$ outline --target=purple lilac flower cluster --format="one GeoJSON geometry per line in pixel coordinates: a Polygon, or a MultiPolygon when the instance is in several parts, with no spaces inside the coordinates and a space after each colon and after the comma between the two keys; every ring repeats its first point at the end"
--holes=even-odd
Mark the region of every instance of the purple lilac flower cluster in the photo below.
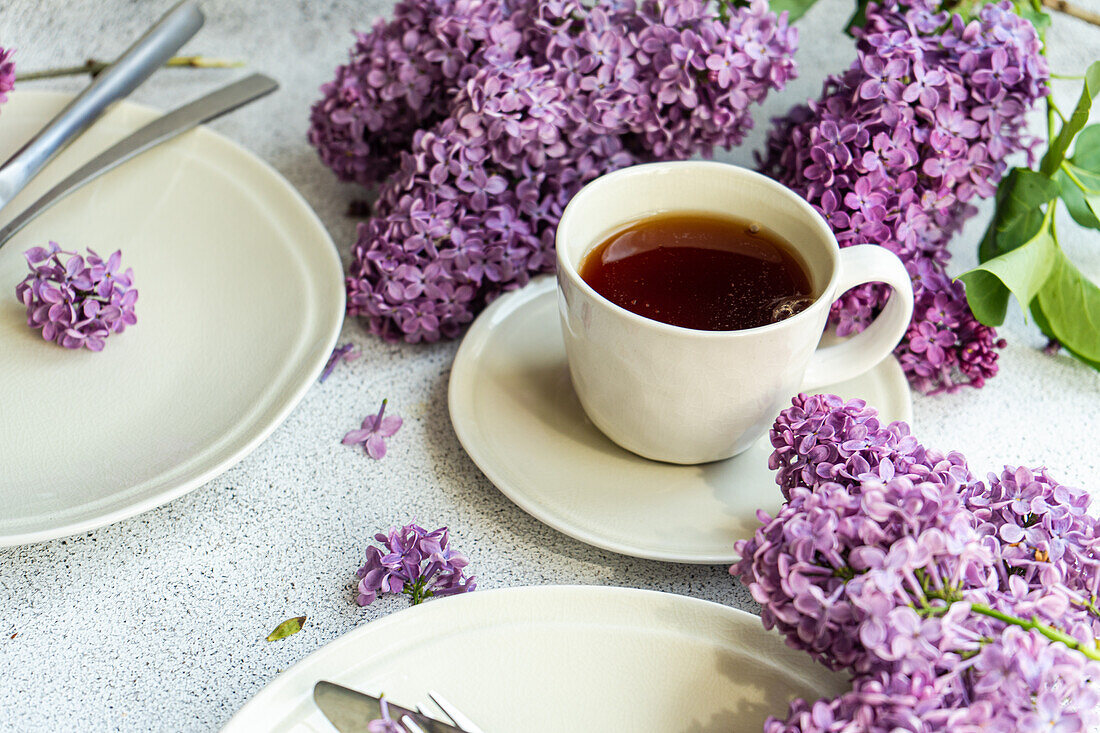
{"type": "Polygon", "coordinates": [[[1100,608],[1100,520],[1088,515],[1089,494],[1058,484],[1045,470],[1010,467],[983,482],[972,476],[961,454],[941,454],[918,443],[904,423],[881,425],[875,412],[858,399],[846,402],[832,395],[798,396],[771,429],[772,465],[787,501],[774,518],[761,513],[762,528],[736,547],[742,559],[731,568],[762,606],[762,621],[830,668],[848,670],[854,675],[853,690],[833,700],[795,701],[786,720],[769,720],[766,732],[847,730],[850,723],[865,731],[1030,730],[1040,721],[1059,731],[1085,731],[1100,724],[1100,608]]]}
{"type": "Polygon", "coordinates": [[[366,549],[366,563],[356,572],[359,577],[357,603],[364,606],[373,602],[379,595],[388,593],[409,595],[412,603],[416,605],[431,597],[453,595],[474,590],[476,586],[475,577],[464,574],[469,562],[463,554],[449,547],[449,530],[445,527],[429,532],[414,523],[398,528],[391,528],[388,532],[375,534],[375,539],[382,547],[372,545],[366,549]]]}
{"type": "Polygon", "coordinates": [[[764,727],[765,733],[798,733],[852,731],[864,733],[931,733],[936,730],[975,733],[982,731],[1057,731],[1067,733],[1091,731],[1100,720],[1095,708],[1100,704],[1100,687],[1095,680],[1098,664],[1061,644],[1053,644],[1039,632],[1011,626],[1003,630],[996,643],[987,644],[967,662],[970,678],[974,680],[971,696],[955,706],[945,705],[945,696],[939,694],[937,681],[922,674],[882,673],[856,677],[852,690],[834,699],[811,702],[799,699],[792,702],[787,719],[769,718],[764,727]]]}
{"type": "Polygon", "coordinates": [[[14,51],[0,47],[0,104],[4,103],[7,99],[7,93],[11,91],[14,87],[15,79],[15,65],[11,58],[14,51]]]}
{"type": "MultiPolygon", "coordinates": [[[[997,348],[1004,348],[993,330],[978,323],[969,310],[962,285],[946,275],[948,240],[975,211],[970,202],[993,194],[1010,154],[1034,147],[1025,130],[1025,112],[1047,93],[1048,68],[1033,25],[1012,12],[1007,2],[982,6],[970,22],[942,11],[940,0],[916,0],[902,4],[892,1],[867,6],[867,26],[858,33],[858,58],[844,74],[826,80],[822,97],[792,111],[771,131],[761,169],[806,197],[829,222],[841,245],[876,243],[897,253],[906,264],[915,286],[914,320],[896,353],[912,383],[923,391],[953,390],[964,383],[979,387],[997,371],[997,348]]],[[[832,315],[841,336],[864,329],[884,302],[887,292],[882,286],[864,286],[848,292],[834,307],[832,315]]]]}
{"type": "Polygon", "coordinates": [[[524,285],[532,274],[554,269],[553,234],[565,204],[582,185],[605,172],[641,161],[684,158],[739,143],[752,124],[747,109],[794,76],[795,31],[757,0],[722,17],[705,0],[600,0],[593,7],[575,0],[406,0],[398,4],[394,18],[359,36],[349,64],[340,67],[313,110],[310,140],[340,178],[380,187],[374,218],[361,225],[348,279],[349,313],[367,318],[373,333],[412,342],[456,336],[477,311],[500,292],[524,285]]]}
{"type": "Polygon", "coordinates": [[[106,261],[90,248],[86,256],[61,250],[57,243],[49,242],[48,247],[33,247],[24,254],[31,272],[16,287],[16,296],[25,307],[29,326],[40,331],[44,339],[70,349],[88,348],[93,351],[101,351],[109,334],[123,332],[126,327],[136,323],[135,306],[139,293],[133,285],[133,269],[121,270],[121,251],[116,251],[106,261]],[[63,262],[60,255],[66,255],[67,259],[63,262]]]}

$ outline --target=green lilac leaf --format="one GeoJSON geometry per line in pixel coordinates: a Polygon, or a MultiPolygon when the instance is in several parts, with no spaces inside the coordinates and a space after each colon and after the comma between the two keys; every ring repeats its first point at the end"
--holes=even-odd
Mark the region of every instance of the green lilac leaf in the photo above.
{"type": "Polygon", "coordinates": [[[1055,337],[1065,346],[1088,361],[1100,361],[1100,288],[1081,273],[1073,263],[1060,252],[1056,251],[1049,279],[1038,295],[1038,302],[1055,337]]]}
{"type": "Polygon", "coordinates": [[[1093,99],[1100,91],[1100,60],[1090,65],[1086,72],[1082,92],[1076,107],[1073,112],[1063,125],[1057,136],[1051,143],[1049,148],[1040,165],[1040,170],[1047,175],[1052,175],[1065,159],[1066,154],[1075,136],[1085,128],[1089,118],[1093,99]]]}
{"type": "Polygon", "coordinates": [[[818,0],[772,0],[769,4],[771,11],[778,14],[785,10],[789,13],[788,22],[794,22],[808,11],[818,0]]]}
{"type": "Polygon", "coordinates": [[[1074,146],[1074,154],[1071,160],[1072,164],[1100,175],[1100,123],[1086,126],[1077,136],[1074,146]]]}
{"type": "Polygon", "coordinates": [[[1040,230],[1032,239],[1022,246],[984,262],[976,268],[958,276],[965,284],[968,303],[976,318],[986,326],[996,326],[1003,323],[1010,294],[1014,295],[1022,308],[1027,308],[1050,276],[1053,263],[1059,251],[1048,226],[1041,226],[1040,230]]]}
{"type": "Polygon", "coordinates": [[[283,639],[299,632],[307,620],[307,616],[301,616],[288,619],[279,624],[266,638],[266,641],[271,642],[283,639]]]}
{"type": "Polygon", "coordinates": [[[1100,230],[1100,174],[1079,167],[1067,161],[1059,171],[1057,176],[1061,186],[1061,196],[1074,220],[1082,226],[1100,230]]]}
{"type": "MultiPolygon", "coordinates": [[[[1044,334],[1053,339],[1057,339],[1039,303],[1038,298],[1031,304],[1031,313],[1036,323],[1044,334]]],[[[1063,344],[1060,346],[1076,359],[1096,370],[1100,372],[1100,361],[1091,360],[1063,344]]]]}
{"type": "Polygon", "coordinates": [[[1093,212],[1084,194],[1072,179],[1061,168],[1054,176],[1061,186],[1061,198],[1074,221],[1083,227],[1096,229],[1100,229],[1100,220],[1093,212]]]}
{"type": "Polygon", "coordinates": [[[1045,215],[1041,207],[1058,196],[1061,188],[1058,182],[1045,175],[1023,168],[1013,168],[1002,181],[997,190],[995,213],[979,247],[979,261],[983,263],[1022,246],[1034,239],[1041,229],[1045,215]]]}
{"type": "Polygon", "coordinates": [[[846,25],[844,30],[847,35],[854,37],[854,28],[863,28],[866,24],[866,10],[870,0],[857,0],[857,8],[846,25]]]}
{"type": "Polygon", "coordinates": [[[1093,124],[1083,129],[1078,135],[1074,144],[1074,155],[1063,166],[1069,169],[1073,174],[1090,192],[1083,192],[1080,188],[1061,167],[1056,175],[1062,188],[1062,198],[1074,220],[1080,225],[1089,228],[1100,229],[1100,160],[1100,124],[1093,124]]]}

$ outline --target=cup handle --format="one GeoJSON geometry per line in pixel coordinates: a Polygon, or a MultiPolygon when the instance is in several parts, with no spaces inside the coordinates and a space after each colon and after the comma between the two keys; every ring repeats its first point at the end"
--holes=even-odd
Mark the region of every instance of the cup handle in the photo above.
{"type": "Polygon", "coordinates": [[[892,251],[876,245],[857,245],[840,249],[840,273],[836,296],[858,285],[875,282],[886,283],[893,290],[884,309],[866,329],[841,343],[818,349],[813,356],[803,379],[802,389],[808,391],[853,378],[869,370],[889,355],[897,345],[908,329],[913,311],[913,295],[911,279],[900,259],[892,251]]]}

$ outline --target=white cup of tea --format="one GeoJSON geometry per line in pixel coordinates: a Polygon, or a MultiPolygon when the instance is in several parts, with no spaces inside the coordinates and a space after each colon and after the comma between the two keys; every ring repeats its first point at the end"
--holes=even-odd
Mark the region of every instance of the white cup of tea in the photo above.
{"type": "Polygon", "coordinates": [[[770,178],[744,168],[718,162],[690,161],[638,165],[607,174],[586,185],[566,206],[556,232],[559,307],[570,374],[582,406],[593,423],[615,443],[647,459],[693,465],[732,457],[750,447],[768,428],[793,395],[860,376],[889,355],[907,330],[913,307],[912,283],[898,256],[877,244],[840,248],[826,221],[800,196],[770,178]],[[805,267],[813,297],[812,305],[781,321],[742,330],[698,330],[672,325],[636,314],[601,296],[579,274],[586,255],[616,232],[650,217],[679,214],[753,220],[790,245],[805,267]],[[864,331],[840,343],[819,348],[831,304],[846,290],[865,283],[885,283],[893,290],[884,309],[864,331]]]}

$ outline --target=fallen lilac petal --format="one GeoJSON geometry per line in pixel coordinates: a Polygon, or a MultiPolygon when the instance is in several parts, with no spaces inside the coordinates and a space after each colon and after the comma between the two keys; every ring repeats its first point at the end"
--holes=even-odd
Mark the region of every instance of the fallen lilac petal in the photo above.
{"type": "Polygon", "coordinates": [[[391,437],[399,430],[403,423],[402,417],[394,416],[385,416],[388,400],[384,399],[378,413],[364,418],[360,428],[349,431],[341,441],[346,445],[363,445],[367,455],[376,460],[380,460],[386,455],[387,449],[385,438],[391,437]]]}

